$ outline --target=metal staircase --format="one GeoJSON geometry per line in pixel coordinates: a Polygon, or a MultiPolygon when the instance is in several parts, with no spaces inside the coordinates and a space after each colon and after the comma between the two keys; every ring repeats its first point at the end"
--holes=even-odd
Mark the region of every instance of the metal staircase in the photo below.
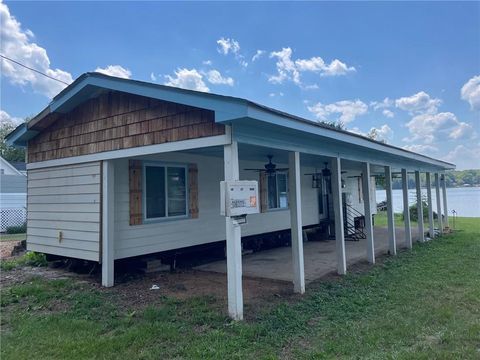
{"type": "Polygon", "coordinates": [[[366,239],[366,235],[364,231],[365,225],[365,216],[355,209],[350,205],[344,204],[343,208],[344,226],[345,240],[352,241],[358,241],[362,239],[366,239]]]}

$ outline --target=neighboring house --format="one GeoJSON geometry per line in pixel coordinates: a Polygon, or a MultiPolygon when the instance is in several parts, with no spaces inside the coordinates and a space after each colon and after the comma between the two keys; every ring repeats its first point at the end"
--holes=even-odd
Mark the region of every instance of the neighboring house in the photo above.
{"type": "MultiPolygon", "coordinates": [[[[302,228],[327,223],[337,242],[338,272],[344,274],[346,270],[344,241],[350,230],[344,226],[349,209],[356,209],[363,217],[369,261],[374,262],[372,215],[376,212],[373,176],[381,175],[391,179],[392,172],[401,172],[405,182],[409,172],[442,173],[454,165],[291,115],[242,99],[117,78],[95,73],[88,73],[81,76],[54,98],[49,106],[26,124],[22,124],[7,137],[8,143],[28,148],[28,222],[27,249],[39,252],[102,262],[102,285],[113,286],[114,260],[225,240],[227,247],[229,311],[233,318],[242,318],[241,252],[240,237],[291,229],[294,289],[301,294],[304,290],[302,228]],[[259,181],[260,213],[248,216],[248,223],[239,228],[236,219],[220,216],[220,181],[225,180],[255,180],[259,181]],[[268,155],[279,170],[259,171],[272,168],[268,161],[268,155]]],[[[396,252],[393,226],[389,227],[392,249],[396,252]]]]}
{"type": "Polygon", "coordinates": [[[26,220],[26,206],[27,180],[25,164],[19,163],[20,162],[10,163],[1,157],[0,158],[0,232],[6,231],[7,227],[22,225],[26,220]]]}

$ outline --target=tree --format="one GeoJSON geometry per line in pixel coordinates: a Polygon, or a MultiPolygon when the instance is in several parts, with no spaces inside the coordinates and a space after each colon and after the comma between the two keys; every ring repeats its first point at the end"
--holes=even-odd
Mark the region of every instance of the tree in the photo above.
{"type": "Polygon", "coordinates": [[[21,161],[21,162],[25,161],[25,148],[18,148],[7,145],[5,141],[5,137],[12,131],[16,128],[15,124],[9,121],[2,121],[0,125],[0,154],[5,160],[10,161],[21,161]]]}
{"type": "Polygon", "coordinates": [[[339,130],[346,130],[346,127],[344,123],[343,122],[339,120],[340,121],[321,121],[320,123],[328,127],[339,130]]]}

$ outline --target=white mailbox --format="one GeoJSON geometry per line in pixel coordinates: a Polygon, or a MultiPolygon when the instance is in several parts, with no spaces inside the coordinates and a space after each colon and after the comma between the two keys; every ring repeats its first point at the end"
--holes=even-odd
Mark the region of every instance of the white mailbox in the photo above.
{"type": "Polygon", "coordinates": [[[220,185],[221,195],[221,215],[231,217],[236,217],[249,214],[259,213],[258,181],[249,181],[243,180],[241,181],[221,181],[220,185]]]}

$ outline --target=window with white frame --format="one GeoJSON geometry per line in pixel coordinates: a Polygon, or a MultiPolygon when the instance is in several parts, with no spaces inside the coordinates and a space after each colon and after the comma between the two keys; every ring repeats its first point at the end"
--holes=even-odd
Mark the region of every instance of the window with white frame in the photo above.
{"type": "Polygon", "coordinates": [[[267,176],[268,182],[268,188],[267,186],[268,194],[268,209],[284,209],[288,208],[288,184],[287,173],[280,172],[276,172],[275,174],[267,176]]]}
{"type": "Polygon", "coordinates": [[[144,215],[146,220],[183,217],[188,216],[187,209],[187,167],[180,165],[170,165],[150,163],[144,163],[144,184],[143,188],[144,210],[144,215]]]}

